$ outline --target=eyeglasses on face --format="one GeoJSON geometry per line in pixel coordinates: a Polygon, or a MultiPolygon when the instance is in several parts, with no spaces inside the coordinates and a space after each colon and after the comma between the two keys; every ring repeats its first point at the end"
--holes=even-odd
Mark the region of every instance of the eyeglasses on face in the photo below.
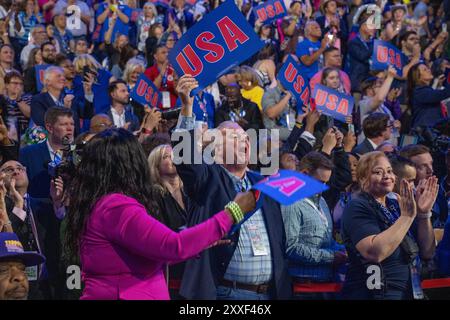
{"type": "Polygon", "coordinates": [[[16,170],[20,172],[24,172],[26,171],[26,167],[22,166],[19,166],[15,167],[7,167],[1,170],[1,172],[9,175],[14,173],[16,170]]]}

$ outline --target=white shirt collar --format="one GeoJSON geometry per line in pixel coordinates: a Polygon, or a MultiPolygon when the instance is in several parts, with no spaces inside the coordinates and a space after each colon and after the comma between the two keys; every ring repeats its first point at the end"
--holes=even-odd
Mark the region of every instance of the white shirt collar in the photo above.
{"type": "Polygon", "coordinates": [[[367,139],[372,146],[374,150],[378,147],[378,145],[374,143],[371,139],[367,138],[367,139]]]}

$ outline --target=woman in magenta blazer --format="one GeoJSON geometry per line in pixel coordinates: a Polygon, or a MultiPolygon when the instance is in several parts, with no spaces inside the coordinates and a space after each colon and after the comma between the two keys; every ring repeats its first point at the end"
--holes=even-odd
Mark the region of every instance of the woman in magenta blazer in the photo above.
{"type": "MultiPolygon", "coordinates": [[[[75,256],[80,255],[83,280],[85,285],[81,299],[170,299],[163,271],[166,263],[177,263],[195,256],[222,238],[230,229],[237,217],[229,209],[222,211],[203,223],[176,233],[158,221],[160,214],[155,212],[149,184],[149,170],[144,152],[135,137],[125,129],[110,129],[95,136],[85,147],[82,152],[82,159],[77,168],[77,173],[72,183],[71,195],[65,244],[68,251],[75,256]]],[[[235,201],[244,213],[252,210],[256,204],[252,192],[237,195],[235,201]]]]}

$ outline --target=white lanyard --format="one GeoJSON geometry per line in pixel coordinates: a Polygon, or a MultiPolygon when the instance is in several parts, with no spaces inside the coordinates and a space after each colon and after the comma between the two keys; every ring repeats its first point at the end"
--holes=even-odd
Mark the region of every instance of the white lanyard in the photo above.
{"type": "Polygon", "coordinates": [[[318,208],[310,199],[307,198],[303,199],[303,200],[313,207],[319,215],[321,219],[327,228],[328,226],[328,220],[320,206],[320,203],[318,208]]]}

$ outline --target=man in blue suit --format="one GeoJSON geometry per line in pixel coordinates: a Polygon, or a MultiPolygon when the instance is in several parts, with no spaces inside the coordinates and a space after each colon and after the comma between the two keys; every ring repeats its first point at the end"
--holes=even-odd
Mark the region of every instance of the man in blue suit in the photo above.
{"type": "Polygon", "coordinates": [[[37,144],[25,147],[19,150],[19,160],[27,169],[27,173],[30,183],[29,192],[32,197],[41,198],[50,198],[50,176],[48,172],[48,163],[58,157],[62,157],[62,151],[65,148],[64,141],[72,142],[74,138],[74,131],[75,127],[73,117],[73,113],[70,109],[54,107],[47,110],[45,117],[45,127],[49,133],[47,141],[37,144]]]}
{"type": "Polygon", "coordinates": [[[366,153],[374,151],[380,145],[384,142],[390,140],[392,133],[393,124],[389,120],[389,116],[383,113],[375,112],[366,117],[363,122],[363,131],[365,138],[361,143],[354,147],[353,152],[362,155],[366,153]]]}
{"type": "Polygon", "coordinates": [[[47,110],[52,107],[59,107],[72,110],[74,119],[76,133],[80,133],[80,118],[85,119],[90,119],[94,114],[93,104],[86,99],[75,99],[74,95],[65,91],[65,82],[66,82],[63,69],[55,66],[51,66],[45,70],[44,75],[45,92],[42,92],[34,96],[31,101],[31,118],[34,124],[40,126],[44,126],[44,116],[47,110]]]}
{"type": "Polygon", "coordinates": [[[119,128],[124,128],[132,132],[139,130],[140,125],[137,116],[133,114],[129,105],[129,93],[127,85],[125,81],[121,80],[117,80],[112,82],[111,82],[108,89],[111,100],[111,104],[110,108],[104,111],[111,119],[114,125],[119,128]]]}
{"type": "MultiPolygon", "coordinates": [[[[179,294],[188,299],[220,299],[224,300],[257,299],[289,299],[292,293],[291,281],[287,271],[287,261],[285,257],[285,233],[279,205],[264,195],[262,207],[246,221],[239,230],[230,237],[231,244],[217,246],[205,251],[196,259],[189,260],[186,265],[179,294]]],[[[182,150],[191,154],[188,160],[177,165],[177,171],[181,178],[188,196],[187,209],[189,216],[189,225],[195,225],[209,218],[216,212],[221,211],[228,202],[232,201],[237,193],[247,190],[264,177],[247,169],[250,155],[250,143],[247,135],[238,124],[230,121],[222,123],[218,128],[225,139],[216,152],[220,159],[224,160],[231,155],[233,160],[229,163],[207,165],[206,163],[194,164],[194,151],[197,145],[194,140],[193,128],[195,121],[192,110],[193,98],[189,97],[190,92],[196,85],[196,81],[186,75],[180,78],[177,89],[182,102],[181,116],[178,127],[179,132],[191,138],[189,150],[182,150]],[[230,150],[229,145],[230,141],[235,147],[230,150]]],[[[174,154],[183,145],[174,142],[174,154]]]]}

